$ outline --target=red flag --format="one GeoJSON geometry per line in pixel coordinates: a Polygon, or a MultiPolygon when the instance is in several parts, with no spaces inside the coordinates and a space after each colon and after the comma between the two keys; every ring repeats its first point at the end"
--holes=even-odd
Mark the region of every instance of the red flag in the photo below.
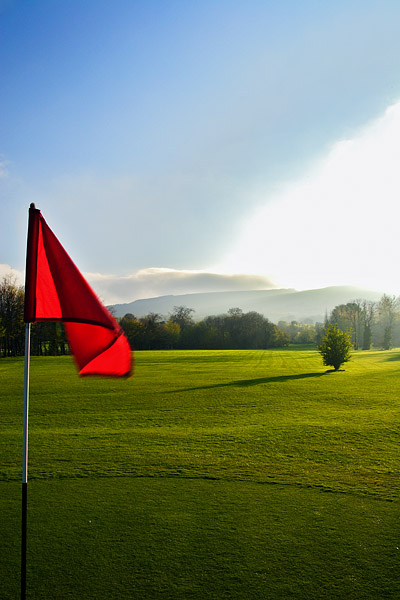
{"type": "Polygon", "coordinates": [[[93,291],[44,220],[40,212],[32,203],[29,211],[24,318],[25,322],[59,321],[65,324],[66,332],[71,351],[79,368],[80,375],[129,376],[132,368],[131,349],[122,329],[106,308],[102,305],[93,291]]]}

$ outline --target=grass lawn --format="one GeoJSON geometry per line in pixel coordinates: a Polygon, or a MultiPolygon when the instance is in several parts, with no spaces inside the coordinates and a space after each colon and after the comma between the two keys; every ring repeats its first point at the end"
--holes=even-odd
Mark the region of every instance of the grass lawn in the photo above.
{"type": "MultiPolygon", "coordinates": [[[[399,428],[400,402],[400,351],[356,352],[343,371],[327,373],[316,350],[291,349],[265,351],[164,351],[136,353],[136,376],[129,380],[79,379],[69,357],[32,358],[29,436],[28,533],[28,599],[186,599],[398,599],[400,587],[399,428]]],[[[23,371],[23,359],[0,360],[0,599],[18,598],[19,570],[23,371]]]]}

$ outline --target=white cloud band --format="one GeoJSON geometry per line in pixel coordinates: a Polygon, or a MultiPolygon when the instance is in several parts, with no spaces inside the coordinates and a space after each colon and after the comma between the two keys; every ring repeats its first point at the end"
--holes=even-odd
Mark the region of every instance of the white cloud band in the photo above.
{"type": "Polygon", "coordinates": [[[177,270],[162,268],[149,268],[140,270],[133,274],[126,276],[122,276],[86,273],[89,282],[100,296],[107,304],[128,302],[139,299],[155,297],[163,295],[169,295],[205,292],[236,291],[270,289],[277,287],[269,278],[261,275],[231,274],[231,275],[201,271],[177,270]]]}

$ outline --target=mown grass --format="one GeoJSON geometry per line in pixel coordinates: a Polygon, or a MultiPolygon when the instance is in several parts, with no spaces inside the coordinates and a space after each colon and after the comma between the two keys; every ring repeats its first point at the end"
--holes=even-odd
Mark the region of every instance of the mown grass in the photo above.
{"type": "MultiPolygon", "coordinates": [[[[400,352],[359,352],[339,373],[327,372],[317,351],[292,349],[264,351],[137,352],[136,376],[129,381],[79,379],[69,358],[31,358],[31,383],[29,478],[29,598],[185,598],[398,598],[399,588],[400,530],[399,487],[400,352]]],[[[1,598],[18,598],[20,473],[21,469],[23,360],[0,360],[1,395],[0,408],[0,505],[2,512],[0,572],[1,598]]]]}

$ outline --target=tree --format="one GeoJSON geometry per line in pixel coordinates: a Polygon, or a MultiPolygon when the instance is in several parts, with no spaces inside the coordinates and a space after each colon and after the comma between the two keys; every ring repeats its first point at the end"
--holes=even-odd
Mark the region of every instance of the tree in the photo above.
{"type": "Polygon", "coordinates": [[[317,346],[321,346],[322,342],[325,332],[326,325],[320,322],[316,322],[315,325],[315,333],[316,331],[315,342],[317,346]]]}
{"type": "Polygon", "coordinates": [[[333,325],[336,324],[340,330],[345,331],[350,328],[350,323],[347,312],[345,303],[335,306],[331,313],[328,321],[326,325],[326,330],[329,324],[333,325]]]}
{"type": "Polygon", "coordinates": [[[343,331],[351,330],[351,336],[354,347],[357,351],[359,345],[359,341],[361,333],[362,315],[362,300],[355,300],[346,304],[337,305],[332,311],[329,321],[330,324],[337,324],[339,328],[343,331]]]}
{"type": "Polygon", "coordinates": [[[242,309],[235,307],[228,310],[228,315],[224,320],[229,332],[230,347],[235,348],[241,348],[242,339],[246,329],[245,325],[245,321],[242,309]]]}
{"type": "Polygon", "coordinates": [[[194,309],[183,306],[174,306],[173,311],[170,316],[170,321],[179,325],[180,331],[184,331],[185,328],[193,324],[192,313],[195,313],[194,309]]]}
{"type": "Polygon", "coordinates": [[[346,304],[345,307],[347,314],[352,330],[352,337],[354,349],[357,350],[359,346],[360,332],[361,328],[362,316],[362,301],[357,299],[353,301],[346,304]]]}
{"type": "Polygon", "coordinates": [[[371,348],[372,338],[372,326],[374,322],[375,312],[375,303],[364,300],[362,304],[362,313],[363,333],[363,337],[362,350],[368,350],[371,348]]]}
{"type": "Polygon", "coordinates": [[[321,345],[318,348],[323,360],[323,364],[327,366],[333,366],[336,372],[342,364],[350,360],[350,353],[352,346],[351,338],[348,334],[340,330],[337,324],[333,325],[329,325],[327,329],[321,345]]]}
{"type": "Polygon", "coordinates": [[[23,354],[24,350],[24,321],[23,317],[24,303],[24,294],[23,287],[17,285],[14,277],[10,275],[4,277],[0,284],[0,355],[7,356],[15,356],[23,354]]]}
{"type": "Polygon", "coordinates": [[[142,331],[145,345],[144,348],[149,350],[154,349],[159,349],[161,344],[160,338],[162,337],[162,329],[161,325],[163,321],[163,316],[157,313],[150,312],[150,313],[140,318],[140,323],[142,327],[142,331]]]}
{"type": "Polygon", "coordinates": [[[126,313],[119,321],[119,322],[127,338],[132,349],[136,349],[140,348],[141,336],[142,325],[134,315],[130,313],[126,313]]]}
{"type": "Polygon", "coordinates": [[[180,334],[180,328],[179,324],[169,320],[163,324],[163,335],[165,347],[169,349],[172,349],[178,345],[180,334]]]}
{"type": "Polygon", "coordinates": [[[38,322],[32,323],[31,336],[31,354],[39,356],[51,356],[64,355],[68,353],[68,344],[63,323],[55,322],[38,322]]]}
{"type": "Polygon", "coordinates": [[[379,318],[379,323],[383,331],[383,336],[382,345],[384,350],[389,350],[392,346],[393,326],[398,315],[399,299],[394,296],[389,296],[384,293],[377,306],[377,310],[379,318]]]}

